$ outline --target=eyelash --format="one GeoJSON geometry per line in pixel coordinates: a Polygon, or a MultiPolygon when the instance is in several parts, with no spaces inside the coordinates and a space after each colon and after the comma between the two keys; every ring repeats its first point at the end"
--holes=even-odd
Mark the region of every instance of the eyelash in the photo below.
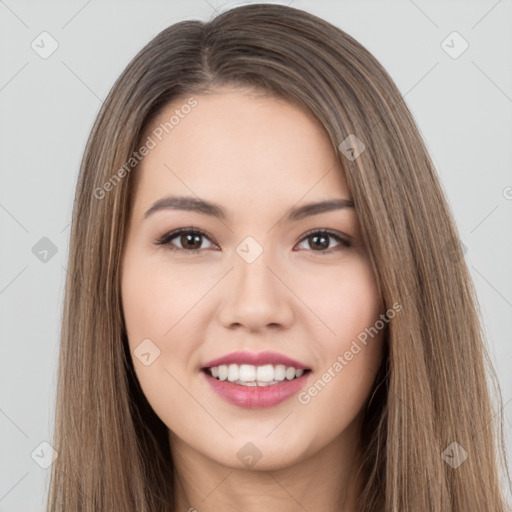
{"type": "MultiPolygon", "coordinates": [[[[196,254],[205,249],[187,249],[176,247],[171,244],[171,241],[180,235],[187,234],[198,235],[207,239],[213,243],[209,237],[203,232],[199,230],[190,228],[181,228],[165,234],[156,241],[155,245],[165,247],[172,251],[180,251],[190,255],[196,254]]],[[[316,229],[308,232],[302,237],[299,243],[314,235],[327,235],[337,240],[342,245],[324,250],[310,250],[313,252],[323,254],[330,254],[336,251],[349,248],[353,246],[351,242],[343,238],[334,231],[323,229],[316,229]]]]}

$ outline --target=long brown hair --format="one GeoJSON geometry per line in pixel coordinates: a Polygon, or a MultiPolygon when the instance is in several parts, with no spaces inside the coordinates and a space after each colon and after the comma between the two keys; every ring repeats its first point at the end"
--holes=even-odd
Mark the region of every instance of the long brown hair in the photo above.
{"type": "MultiPolygon", "coordinates": [[[[78,179],[73,213],[60,352],[54,446],[59,454],[52,467],[48,512],[77,511],[153,512],[174,510],[173,466],[166,427],[151,409],[139,386],[129,353],[120,295],[120,263],[136,169],[133,160],[149,123],[165,105],[179,97],[186,99],[221,86],[249,87],[283,98],[310,110],[320,122],[339,157],[348,182],[384,305],[401,304],[403,309],[389,323],[382,366],[366,409],[361,466],[365,484],[357,506],[360,512],[506,511],[499,483],[499,468],[506,469],[503,438],[499,416],[494,417],[488,377],[494,375],[483,340],[474,290],[459,242],[456,227],[421,135],[397,87],[379,62],[358,42],[338,28],[306,12],[285,6],[260,4],[231,9],[208,22],[182,21],[162,31],[132,60],[112,88],[99,113],[86,146],[78,179]],[[341,143],[354,134],[365,146],[358,158],[347,158],[341,143]]],[[[496,386],[496,408],[501,405],[500,386],[496,386]]]]}

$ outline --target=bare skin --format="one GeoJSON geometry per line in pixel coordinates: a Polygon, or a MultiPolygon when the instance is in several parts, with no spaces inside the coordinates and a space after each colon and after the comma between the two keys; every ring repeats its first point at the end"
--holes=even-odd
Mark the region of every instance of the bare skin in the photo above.
{"type": "MultiPolygon", "coordinates": [[[[345,177],[325,132],[311,115],[288,102],[238,89],[224,89],[195,97],[197,104],[146,156],[136,171],[138,181],[122,258],[122,301],[132,353],[147,338],[161,351],[149,366],[132,357],[137,376],[149,403],[169,429],[171,451],[176,470],[176,510],[265,512],[318,511],[327,512],[352,511],[361,482],[354,481],[362,414],[382,358],[382,330],[341,366],[339,357],[351,350],[352,342],[384,312],[354,207],[346,207],[292,220],[285,218],[290,209],[330,199],[352,199],[345,177]],[[301,392],[274,406],[248,409],[228,402],[210,388],[201,367],[208,361],[241,349],[256,353],[269,349],[304,363],[311,371],[301,392]],[[143,217],[155,202],[171,194],[216,202],[227,212],[224,220],[199,212],[164,208],[143,217]],[[199,251],[191,254],[186,237],[179,234],[161,246],[155,241],[178,228],[191,228],[204,234],[195,241],[199,251]],[[262,253],[250,264],[236,250],[248,236],[253,238],[251,252],[260,246],[262,253]],[[258,460],[251,466],[238,454],[245,446],[258,460]],[[326,229],[350,243],[348,247],[331,234],[321,236],[326,229]],[[324,383],[317,391],[307,392],[319,379],[324,383]]],[[[187,96],[168,105],[151,127],[169,119],[174,110],[187,102],[187,96]]]]}

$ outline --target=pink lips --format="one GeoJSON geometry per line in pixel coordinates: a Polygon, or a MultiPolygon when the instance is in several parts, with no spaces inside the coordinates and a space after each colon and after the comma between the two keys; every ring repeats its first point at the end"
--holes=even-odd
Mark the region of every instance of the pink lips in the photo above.
{"type": "Polygon", "coordinates": [[[218,380],[207,373],[205,369],[222,365],[237,364],[249,364],[257,366],[268,364],[276,365],[280,364],[297,369],[308,370],[306,366],[299,362],[281,354],[270,351],[255,353],[244,351],[238,351],[208,362],[202,366],[202,373],[212,390],[226,401],[234,405],[247,408],[259,408],[277,405],[295,394],[305,385],[311,372],[307,370],[301,377],[290,380],[285,380],[279,383],[266,386],[246,386],[218,380]]]}
{"type": "Polygon", "coordinates": [[[275,365],[282,364],[288,367],[293,367],[297,369],[307,369],[307,367],[300,362],[273,351],[265,351],[257,353],[254,353],[246,351],[238,351],[210,361],[204,364],[201,368],[209,368],[222,365],[237,364],[249,364],[257,366],[261,365],[270,364],[275,365]]]}

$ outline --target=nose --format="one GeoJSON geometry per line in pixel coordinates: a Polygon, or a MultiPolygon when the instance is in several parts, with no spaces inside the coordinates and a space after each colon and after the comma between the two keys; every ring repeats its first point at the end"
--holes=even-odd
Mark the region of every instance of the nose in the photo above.
{"type": "Polygon", "coordinates": [[[266,257],[266,250],[254,261],[249,263],[237,254],[234,255],[233,268],[228,277],[222,291],[222,303],[219,314],[222,325],[231,329],[235,328],[244,329],[249,332],[257,332],[267,328],[276,329],[284,329],[290,327],[294,320],[293,295],[284,276],[275,263],[271,264],[266,257]]]}

